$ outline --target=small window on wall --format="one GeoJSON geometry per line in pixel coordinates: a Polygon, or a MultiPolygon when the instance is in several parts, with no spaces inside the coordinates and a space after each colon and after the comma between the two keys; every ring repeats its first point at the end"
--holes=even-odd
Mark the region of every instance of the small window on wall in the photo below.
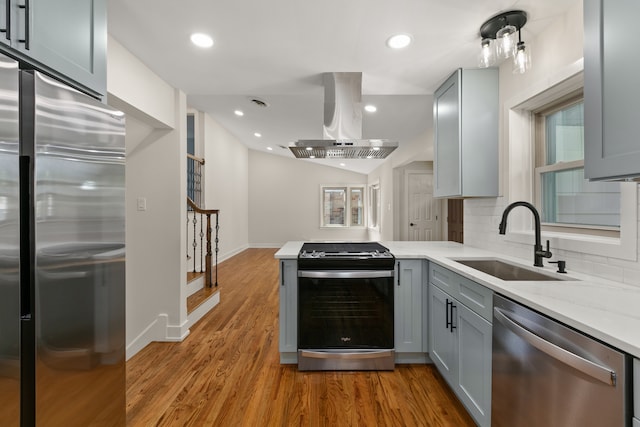
{"type": "Polygon", "coordinates": [[[335,227],[364,226],[365,211],[364,210],[364,187],[338,186],[323,186],[321,189],[321,227],[335,227]]]}
{"type": "Polygon", "coordinates": [[[595,229],[614,232],[619,231],[621,202],[620,184],[613,182],[590,182],[584,178],[584,106],[581,95],[541,112],[536,115],[536,192],[542,220],[548,226],[581,229],[595,229]]]}
{"type": "Polygon", "coordinates": [[[378,183],[373,185],[369,186],[369,224],[370,228],[379,229],[380,207],[380,187],[378,183]]]}
{"type": "Polygon", "coordinates": [[[360,187],[355,188],[350,188],[350,194],[351,224],[353,226],[364,226],[364,188],[360,187]]]}

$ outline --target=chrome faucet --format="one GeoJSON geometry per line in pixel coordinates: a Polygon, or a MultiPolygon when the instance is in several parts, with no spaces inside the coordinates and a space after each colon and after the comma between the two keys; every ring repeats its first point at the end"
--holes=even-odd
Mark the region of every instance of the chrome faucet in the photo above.
{"type": "Polygon", "coordinates": [[[533,205],[524,201],[519,201],[510,204],[505,209],[502,215],[501,223],[499,225],[499,234],[503,235],[506,233],[507,221],[507,217],[512,209],[518,206],[523,206],[528,208],[532,213],[534,217],[535,227],[535,235],[534,258],[534,266],[539,267],[543,266],[542,258],[551,258],[552,254],[549,249],[549,240],[546,241],[546,250],[543,249],[541,242],[541,225],[539,213],[533,205]]]}

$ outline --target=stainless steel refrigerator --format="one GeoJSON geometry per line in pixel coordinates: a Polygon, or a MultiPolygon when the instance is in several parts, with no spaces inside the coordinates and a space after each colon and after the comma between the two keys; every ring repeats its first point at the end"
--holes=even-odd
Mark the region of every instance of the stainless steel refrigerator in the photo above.
{"type": "Polygon", "coordinates": [[[34,71],[21,70],[15,61],[3,56],[0,60],[0,423],[3,427],[20,426],[120,426],[125,424],[125,219],[125,180],[124,119],[121,113],[47,76],[34,71]]]}

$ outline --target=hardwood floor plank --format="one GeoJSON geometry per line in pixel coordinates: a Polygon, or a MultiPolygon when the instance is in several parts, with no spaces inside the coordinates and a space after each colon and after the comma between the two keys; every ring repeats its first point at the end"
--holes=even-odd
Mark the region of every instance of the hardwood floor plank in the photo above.
{"type": "Polygon", "coordinates": [[[432,365],[399,365],[394,372],[299,372],[295,365],[279,365],[278,340],[278,324],[279,294],[278,265],[272,249],[249,249],[220,264],[218,271],[221,303],[192,327],[189,337],[183,343],[152,343],[127,362],[127,425],[132,426],[278,426],[420,426],[453,427],[474,426],[473,422],[432,365]]]}

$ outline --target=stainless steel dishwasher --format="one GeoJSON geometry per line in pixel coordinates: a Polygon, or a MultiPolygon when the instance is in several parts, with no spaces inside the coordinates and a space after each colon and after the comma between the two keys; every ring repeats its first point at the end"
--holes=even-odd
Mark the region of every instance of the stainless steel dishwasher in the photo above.
{"type": "Polygon", "coordinates": [[[623,353],[497,294],[494,297],[492,379],[492,426],[497,427],[552,427],[595,426],[618,427],[629,426],[631,421],[630,407],[631,395],[630,384],[631,358],[623,353]]]}

